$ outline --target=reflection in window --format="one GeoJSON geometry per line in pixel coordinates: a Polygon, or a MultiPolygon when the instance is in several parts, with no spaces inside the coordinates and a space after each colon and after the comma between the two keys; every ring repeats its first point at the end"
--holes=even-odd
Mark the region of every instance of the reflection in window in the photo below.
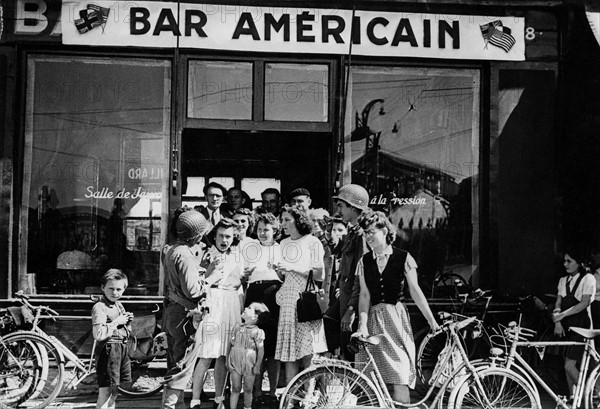
{"type": "Polygon", "coordinates": [[[394,224],[404,231],[404,246],[414,255],[419,265],[419,271],[431,283],[435,275],[450,270],[469,278],[478,263],[477,237],[478,203],[477,179],[478,175],[479,123],[479,72],[472,70],[445,70],[397,68],[354,67],[352,71],[346,129],[351,129],[346,148],[346,178],[367,188],[373,200],[371,206],[389,212],[394,224]]]}
{"type": "Polygon", "coordinates": [[[252,120],[252,63],[223,62],[209,61],[190,61],[188,71],[188,95],[187,114],[189,118],[212,119],[227,119],[252,120]]]}
{"type": "Polygon", "coordinates": [[[28,210],[21,213],[22,238],[21,259],[25,271],[35,278],[37,293],[98,293],[101,275],[109,268],[121,268],[129,277],[129,294],[157,294],[159,284],[159,251],[164,243],[167,209],[168,158],[170,86],[170,63],[166,61],[32,56],[28,62],[28,83],[23,203],[28,210]]]}
{"type": "Polygon", "coordinates": [[[327,122],[328,118],[328,65],[288,64],[265,64],[265,93],[264,97],[265,111],[265,120],[300,121],[327,122]]]}

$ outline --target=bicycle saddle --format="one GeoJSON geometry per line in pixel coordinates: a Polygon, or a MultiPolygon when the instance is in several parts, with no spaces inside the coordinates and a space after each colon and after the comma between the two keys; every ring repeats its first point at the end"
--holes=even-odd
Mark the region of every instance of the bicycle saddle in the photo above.
{"type": "Polygon", "coordinates": [[[352,339],[359,343],[371,345],[377,345],[380,343],[383,336],[382,334],[377,334],[379,335],[372,335],[367,337],[359,336],[352,336],[352,339]]]}
{"type": "Polygon", "coordinates": [[[596,329],[588,329],[576,327],[571,327],[570,330],[571,330],[585,338],[589,339],[594,338],[600,335],[600,330],[596,329]]]}

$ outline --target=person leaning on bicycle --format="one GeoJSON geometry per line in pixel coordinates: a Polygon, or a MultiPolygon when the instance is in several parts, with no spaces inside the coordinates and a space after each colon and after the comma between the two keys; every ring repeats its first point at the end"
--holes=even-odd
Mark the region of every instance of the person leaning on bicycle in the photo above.
{"type": "MultiPolygon", "coordinates": [[[[567,275],[559,279],[557,297],[552,316],[555,325],[554,334],[561,337],[565,337],[570,341],[583,342],[583,337],[568,329],[572,327],[591,328],[590,310],[589,306],[594,298],[596,290],[596,280],[582,265],[584,255],[575,249],[568,249],[564,255],[564,265],[567,275]]],[[[583,346],[568,346],[565,352],[565,361],[564,365],[569,391],[572,394],[574,385],[576,385],[579,373],[577,362],[583,356],[583,346]]]]}
{"type": "MultiPolygon", "coordinates": [[[[414,388],[416,380],[415,349],[409,315],[401,299],[405,283],[407,284],[412,298],[434,332],[439,328],[424,295],[417,282],[416,262],[409,253],[392,246],[397,232],[383,212],[366,211],[358,220],[371,251],[364,254],[358,263],[356,272],[360,285],[359,308],[359,330],[352,336],[382,335],[381,342],[370,349],[384,380],[393,386],[393,399],[398,402],[410,403],[409,387],[414,388]]],[[[357,362],[366,362],[366,356],[364,351],[357,355],[357,362]]]]}

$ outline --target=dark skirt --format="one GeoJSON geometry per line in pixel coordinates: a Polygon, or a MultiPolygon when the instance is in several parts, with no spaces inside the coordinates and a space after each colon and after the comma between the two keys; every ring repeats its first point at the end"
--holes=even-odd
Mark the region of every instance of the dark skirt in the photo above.
{"type": "Polygon", "coordinates": [[[276,303],[275,296],[282,284],[282,283],[276,280],[271,281],[265,281],[257,283],[250,283],[247,289],[245,301],[245,305],[246,307],[255,302],[264,303],[270,311],[270,321],[262,327],[265,333],[264,351],[265,357],[270,358],[274,357],[276,347],[277,331],[279,315],[279,305],[276,303]]]}

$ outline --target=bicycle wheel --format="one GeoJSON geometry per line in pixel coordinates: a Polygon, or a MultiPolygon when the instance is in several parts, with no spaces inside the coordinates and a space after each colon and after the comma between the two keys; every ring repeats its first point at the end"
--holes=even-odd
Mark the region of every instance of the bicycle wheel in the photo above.
{"type": "MultiPolygon", "coordinates": [[[[418,377],[422,384],[428,387],[441,353],[446,344],[447,336],[445,332],[441,331],[434,334],[428,334],[423,340],[419,346],[416,357],[416,368],[418,377]]],[[[488,355],[491,343],[487,331],[475,331],[474,327],[470,326],[461,332],[461,342],[470,360],[478,359],[482,359],[488,355]]],[[[452,373],[452,368],[439,368],[444,376],[448,376],[452,373]]]]}
{"type": "Polygon", "coordinates": [[[281,397],[280,409],[302,408],[303,409],[330,408],[343,406],[360,407],[385,407],[384,401],[373,383],[364,375],[351,367],[341,366],[321,366],[314,368],[308,368],[296,376],[284,391],[281,397]]]}
{"type": "Polygon", "coordinates": [[[27,399],[34,391],[40,376],[43,359],[39,350],[32,341],[22,340],[10,342],[5,342],[0,336],[0,408],[9,407],[27,399]]]}
{"type": "Polygon", "coordinates": [[[447,297],[455,297],[458,292],[464,293],[472,291],[466,280],[461,275],[454,273],[444,273],[436,277],[432,285],[432,293],[431,291],[432,298],[447,297]]]}
{"type": "Polygon", "coordinates": [[[490,368],[477,373],[481,383],[479,385],[473,375],[463,378],[460,382],[453,390],[449,398],[448,407],[458,409],[479,408],[504,408],[541,409],[539,397],[535,393],[527,382],[520,376],[512,372],[498,368],[490,368]]]}
{"type": "Polygon", "coordinates": [[[62,356],[54,345],[35,334],[23,332],[11,333],[3,338],[2,347],[4,347],[1,368],[2,375],[7,374],[6,370],[12,370],[14,376],[1,379],[2,387],[0,393],[0,409],[23,407],[31,409],[40,409],[45,407],[57,397],[62,388],[64,377],[64,366],[62,356]],[[20,385],[18,379],[22,380],[20,385]],[[5,367],[6,362],[9,366],[5,367]]]}
{"type": "Polygon", "coordinates": [[[591,372],[588,377],[585,388],[584,393],[584,404],[586,409],[600,408],[600,365],[597,365],[591,372]]]}
{"type": "Polygon", "coordinates": [[[447,336],[445,332],[441,331],[434,334],[427,334],[419,346],[416,359],[416,368],[418,377],[422,384],[428,388],[432,376],[440,354],[445,347],[447,336]]]}
{"type": "Polygon", "coordinates": [[[132,397],[145,397],[153,395],[162,390],[164,377],[167,371],[167,364],[165,359],[155,359],[149,362],[142,362],[132,361],[131,366],[132,382],[123,384],[119,386],[119,391],[124,395],[132,397]]]}

